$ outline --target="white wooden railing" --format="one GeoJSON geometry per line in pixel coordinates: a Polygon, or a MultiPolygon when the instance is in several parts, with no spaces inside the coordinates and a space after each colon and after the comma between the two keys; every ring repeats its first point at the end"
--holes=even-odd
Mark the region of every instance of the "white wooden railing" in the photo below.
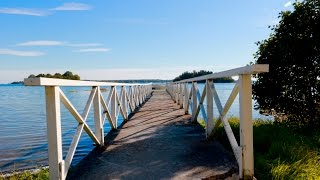
{"type": "Polygon", "coordinates": [[[256,64],[256,65],[247,66],[212,74],[171,83],[166,84],[167,91],[175,102],[182,108],[184,108],[186,114],[189,114],[189,108],[191,109],[192,121],[196,123],[200,110],[205,123],[206,137],[211,139],[218,127],[222,123],[239,166],[239,177],[245,179],[254,179],[254,169],[253,146],[252,108],[252,88],[251,75],[254,74],[268,72],[269,70],[269,65],[256,64]],[[239,79],[235,85],[225,105],[223,107],[212,80],[216,78],[230,77],[232,76],[239,76],[239,79]],[[234,135],[226,115],[233,102],[239,93],[240,123],[240,146],[238,143],[234,135]],[[219,112],[219,116],[218,120],[214,122],[213,110],[214,102],[219,112]],[[206,81],[202,94],[201,95],[197,85],[197,81],[206,81]],[[206,97],[206,108],[203,104],[206,97]],[[190,90],[188,84],[188,83],[192,83],[190,90]]]}
{"type": "Polygon", "coordinates": [[[25,86],[45,86],[46,104],[47,131],[48,139],[49,171],[49,178],[52,180],[61,179],[65,179],[70,166],[83,130],[87,133],[95,144],[99,146],[104,146],[104,129],[103,127],[106,119],[107,119],[112,129],[117,129],[117,123],[119,112],[124,118],[124,120],[128,120],[128,116],[130,112],[134,112],[151,94],[152,89],[151,84],[135,84],[113,83],[86,81],[65,80],[48,78],[29,78],[24,80],[25,86]],[[76,131],[66,156],[63,160],[61,128],[61,112],[60,101],[68,109],[78,123],[76,131]],[[79,113],[60,88],[60,86],[87,86],[92,87],[92,89],[86,105],[82,113],[79,113]],[[95,129],[91,130],[87,123],[90,108],[93,103],[94,115],[94,125],[95,129]],[[107,86],[111,87],[106,102],[99,88],[103,86],[107,86]],[[117,91],[117,87],[121,88],[120,94],[117,91]]]}

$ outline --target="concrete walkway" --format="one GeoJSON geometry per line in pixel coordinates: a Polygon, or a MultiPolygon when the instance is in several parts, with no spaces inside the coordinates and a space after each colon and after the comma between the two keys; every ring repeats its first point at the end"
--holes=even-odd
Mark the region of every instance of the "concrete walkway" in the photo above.
{"type": "Polygon", "coordinates": [[[213,142],[209,142],[205,140],[205,131],[199,124],[190,124],[190,115],[184,115],[184,111],[173,102],[165,91],[154,91],[152,97],[144,104],[140,110],[131,117],[131,119],[115,132],[111,132],[105,137],[106,149],[96,148],[73,169],[68,175],[68,179],[223,179],[230,176],[237,170],[236,162],[232,154],[225,151],[220,144],[213,142]]]}

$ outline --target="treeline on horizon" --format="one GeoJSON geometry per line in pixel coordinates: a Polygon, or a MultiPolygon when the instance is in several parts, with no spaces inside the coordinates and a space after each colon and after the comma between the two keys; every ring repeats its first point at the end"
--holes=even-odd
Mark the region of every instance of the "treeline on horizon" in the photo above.
{"type": "Polygon", "coordinates": [[[161,83],[172,82],[172,80],[168,80],[154,79],[136,79],[132,80],[103,80],[100,82],[110,82],[125,83],[161,83]]]}
{"type": "MultiPolygon", "coordinates": [[[[182,74],[177,77],[173,79],[173,82],[180,81],[186,79],[197,77],[210,74],[214,73],[211,71],[207,71],[203,70],[197,71],[193,70],[195,71],[189,72],[187,71],[182,73],[182,74]]],[[[231,83],[236,81],[230,77],[222,77],[224,78],[219,78],[213,79],[213,82],[216,83],[231,83]]],[[[201,82],[206,82],[204,81],[198,81],[201,82]]]]}
{"type": "Polygon", "coordinates": [[[32,74],[27,77],[29,78],[35,78],[39,77],[52,78],[63,79],[76,80],[80,80],[80,76],[76,74],[72,74],[74,73],[70,71],[66,71],[64,74],[56,73],[54,75],[48,74],[50,73],[46,74],[40,74],[36,75],[32,74]]]}

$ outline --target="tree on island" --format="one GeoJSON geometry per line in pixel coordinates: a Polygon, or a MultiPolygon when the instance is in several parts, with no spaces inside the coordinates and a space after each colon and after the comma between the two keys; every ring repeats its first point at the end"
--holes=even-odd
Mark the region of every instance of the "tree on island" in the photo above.
{"type": "Polygon", "coordinates": [[[60,73],[55,73],[54,75],[48,74],[50,73],[46,74],[39,74],[35,76],[34,74],[29,75],[28,78],[33,78],[40,77],[51,78],[64,79],[79,80],[80,80],[80,76],[76,74],[74,74],[70,71],[66,71],[62,76],[60,73]]]}
{"type": "MultiPolygon", "coordinates": [[[[212,72],[210,71],[201,70],[197,72],[197,71],[193,70],[195,71],[189,72],[187,71],[182,73],[182,74],[177,77],[173,79],[173,83],[174,82],[186,79],[197,77],[205,75],[212,74],[212,72]]],[[[213,79],[213,82],[218,83],[227,83],[234,82],[234,80],[230,77],[225,77],[223,78],[219,78],[213,79]]],[[[203,82],[205,81],[200,81],[203,82]]]]}
{"type": "Polygon", "coordinates": [[[320,125],[320,81],[320,15],[319,8],[320,4],[319,0],[306,0],[302,2],[294,2],[294,12],[286,11],[279,14],[280,19],[279,24],[271,28],[273,32],[268,39],[258,42],[259,48],[255,55],[256,64],[270,64],[270,72],[256,75],[257,80],[253,85],[253,96],[257,103],[256,107],[270,114],[274,114],[281,117],[288,122],[298,125],[320,125]]]}

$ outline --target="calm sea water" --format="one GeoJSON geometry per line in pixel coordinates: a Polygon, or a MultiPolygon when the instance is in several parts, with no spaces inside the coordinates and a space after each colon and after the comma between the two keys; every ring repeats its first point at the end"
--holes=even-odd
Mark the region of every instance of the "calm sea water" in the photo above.
{"type": "MultiPolygon", "coordinates": [[[[0,172],[30,168],[48,164],[47,151],[46,123],[45,114],[45,100],[43,87],[29,87],[18,85],[0,85],[0,172]]],[[[78,123],[68,111],[62,106],[62,121],[63,151],[65,157],[78,123]]],[[[77,110],[81,113],[85,105],[90,93],[91,87],[66,87],[61,88],[77,110]]],[[[84,132],[82,135],[72,163],[75,165],[94,148],[93,144],[89,136],[84,132]]],[[[235,84],[229,83],[224,84],[216,84],[217,90],[223,105],[225,103],[235,84]]],[[[228,116],[238,116],[239,112],[238,97],[229,111],[228,116]]],[[[94,130],[93,117],[92,109],[87,120],[88,125],[94,130]]],[[[270,117],[266,117],[253,110],[253,118],[261,118],[270,119],[270,117]]],[[[109,133],[110,127],[106,120],[105,129],[105,133],[109,133]]],[[[199,83],[199,88],[202,93],[203,85],[199,83]]],[[[214,112],[216,116],[219,115],[216,108],[214,112]]],[[[118,125],[124,120],[120,117],[118,125]]],[[[103,92],[106,98],[108,92],[103,92]]]]}

